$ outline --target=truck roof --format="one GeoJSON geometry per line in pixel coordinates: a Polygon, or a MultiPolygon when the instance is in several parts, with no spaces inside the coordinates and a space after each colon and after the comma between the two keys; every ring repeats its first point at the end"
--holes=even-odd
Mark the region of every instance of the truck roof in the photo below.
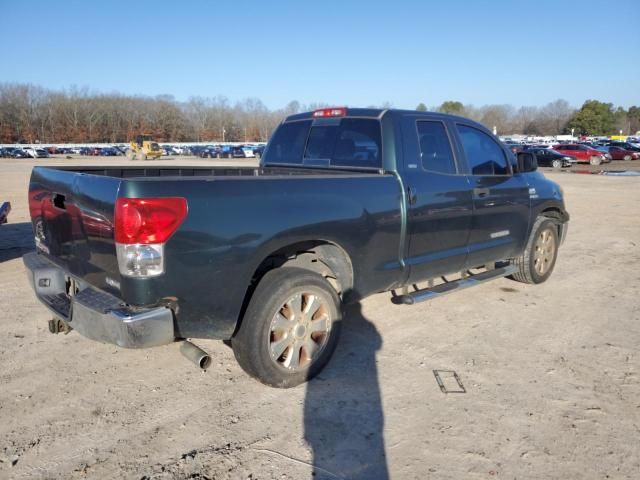
{"type": "MultiPolygon", "coordinates": [[[[337,108],[346,110],[346,114],[345,117],[364,117],[379,118],[386,113],[389,112],[402,115],[402,114],[406,114],[422,116],[433,118],[444,118],[464,120],[463,121],[477,123],[467,118],[455,115],[437,112],[400,109],[361,108],[337,107],[337,108]]],[[[317,110],[290,115],[283,120],[285,122],[315,118],[314,114],[317,110]]],[[[325,110],[334,107],[328,107],[318,110],[325,110]]]]}

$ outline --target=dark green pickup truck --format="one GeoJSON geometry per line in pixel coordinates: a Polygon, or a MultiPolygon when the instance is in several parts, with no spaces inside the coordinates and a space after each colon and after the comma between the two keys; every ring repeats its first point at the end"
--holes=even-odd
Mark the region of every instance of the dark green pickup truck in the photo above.
{"type": "MultiPolygon", "coordinates": [[[[535,157],[525,153],[515,158],[487,129],[467,119],[441,114],[394,110],[330,108],[287,117],[274,133],[257,168],[136,166],[124,167],[34,168],[29,185],[29,203],[37,251],[24,257],[37,296],[53,313],[52,332],[74,329],[86,337],[131,348],[155,346],[189,338],[228,339],[242,368],[262,382],[279,387],[294,386],[314,376],[328,361],[339,337],[342,305],[381,291],[392,291],[393,302],[409,305],[505,275],[530,284],[544,282],[553,270],[559,246],[566,236],[568,221],[560,187],[536,171],[535,157]],[[416,285],[428,281],[424,290],[416,285]]],[[[186,341],[184,351],[206,367],[206,354],[186,341]]]]}

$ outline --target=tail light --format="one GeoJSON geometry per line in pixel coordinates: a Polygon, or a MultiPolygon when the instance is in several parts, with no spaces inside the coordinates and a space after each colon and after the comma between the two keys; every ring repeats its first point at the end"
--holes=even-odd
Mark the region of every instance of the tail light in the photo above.
{"type": "Polygon", "coordinates": [[[342,117],[347,115],[347,109],[343,107],[339,108],[325,108],[314,111],[312,116],[315,118],[334,117],[342,117]]]}
{"type": "Polygon", "coordinates": [[[114,216],[114,232],[119,270],[122,276],[145,278],[161,275],[164,271],[164,245],[184,220],[187,214],[187,204],[186,199],[179,197],[168,197],[164,198],[117,198],[114,216]]]}

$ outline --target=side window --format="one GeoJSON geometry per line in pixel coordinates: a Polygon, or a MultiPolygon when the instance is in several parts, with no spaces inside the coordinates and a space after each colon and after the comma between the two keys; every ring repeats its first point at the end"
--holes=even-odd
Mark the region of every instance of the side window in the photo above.
{"type": "Polygon", "coordinates": [[[453,174],[457,173],[456,167],[451,146],[444,124],[438,121],[417,121],[417,129],[420,152],[423,169],[429,171],[447,174],[453,174]]]}
{"type": "Polygon", "coordinates": [[[463,148],[471,168],[473,175],[508,175],[509,171],[505,154],[503,150],[493,138],[487,134],[475,128],[464,125],[457,125],[463,148]]]}

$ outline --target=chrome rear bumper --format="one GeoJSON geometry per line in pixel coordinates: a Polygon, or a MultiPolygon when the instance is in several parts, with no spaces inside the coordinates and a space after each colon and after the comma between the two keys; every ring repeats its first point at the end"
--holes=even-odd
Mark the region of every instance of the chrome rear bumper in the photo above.
{"type": "Polygon", "coordinates": [[[172,343],[175,339],[173,317],[172,311],[167,307],[137,308],[126,305],[119,299],[105,292],[81,283],[80,289],[74,296],[68,296],[66,290],[66,272],[38,253],[30,253],[22,256],[32,286],[38,299],[58,318],[85,337],[105,343],[110,343],[126,348],[143,348],[172,343]]]}

